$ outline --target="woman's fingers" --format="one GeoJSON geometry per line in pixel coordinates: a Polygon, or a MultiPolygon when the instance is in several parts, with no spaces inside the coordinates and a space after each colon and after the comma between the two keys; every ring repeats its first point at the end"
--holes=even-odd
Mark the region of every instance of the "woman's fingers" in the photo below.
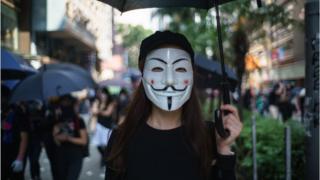
{"type": "Polygon", "coordinates": [[[225,110],[230,112],[236,116],[239,121],[240,121],[239,113],[238,112],[237,108],[231,105],[227,104],[221,106],[221,110],[225,110]]]}
{"type": "Polygon", "coordinates": [[[231,105],[222,105],[221,108],[222,111],[226,111],[231,112],[226,115],[221,118],[223,118],[223,122],[224,128],[228,130],[230,132],[230,136],[225,139],[224,139],[219,136],[218,141],[219,142],[218,145],[220,148],[227,147],[234,143],[235,139],[239,136],[243,127],[243,125],[241,121],[240,122],[239,114],[237,108],[231,105]]]}
{"type": "Polygon", "coordinates": [[[231,136],[236,137],[239,135],[242,129],[242,123],[238,120],[236,116],[232,114],[227,114],[229,115],[225,116],[223,121],[224,123],[224,128],[229,130],[231,134],[231,136]]]}

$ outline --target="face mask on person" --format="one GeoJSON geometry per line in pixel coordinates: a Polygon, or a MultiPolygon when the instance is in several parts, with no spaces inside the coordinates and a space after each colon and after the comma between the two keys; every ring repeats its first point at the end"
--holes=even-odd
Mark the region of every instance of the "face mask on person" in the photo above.
{"type": "Polygon", "coordinates": [[[147,96],[150,101],[155,105],[161,109],[167,111],[173,111],[179,109],[190,97],[191,92],[193,84],[193,71],[192,67],[191,58],[189,54],[185,51],[181,49],[168,47],[169,48],[161,48],[151,51],[146,57],[143,74],[142,82],[147,96]]]}

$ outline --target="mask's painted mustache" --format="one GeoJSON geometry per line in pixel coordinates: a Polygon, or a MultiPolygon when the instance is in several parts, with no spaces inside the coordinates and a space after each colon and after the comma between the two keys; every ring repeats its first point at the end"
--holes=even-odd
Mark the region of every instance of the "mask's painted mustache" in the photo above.
{"type": "Polygon", "coordinates": [[[165,88],[158,88],[160,89],[154,88],[151,84],[151,88],[156,91],[165,91],[170,87],[175,91],[185,91],[187,87],[187,85],[185,88],[181,89],[177,89],[173,86],[172,85],[164,87],[165,88]]]}

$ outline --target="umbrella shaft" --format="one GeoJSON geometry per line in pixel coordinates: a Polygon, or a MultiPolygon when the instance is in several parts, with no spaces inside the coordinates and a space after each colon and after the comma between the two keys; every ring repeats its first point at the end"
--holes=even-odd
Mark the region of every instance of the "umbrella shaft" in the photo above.
{"type": "Polygon", "coordinates": [[[222,41],[221,28],[219,12],[219,0],[214,0],[216,15],[217,28],[218,34],[219,53],[220,54],[221,64],[222,76],[224,83],[226,79],[225,65],[224,61],[224,57],[222,41]]]}

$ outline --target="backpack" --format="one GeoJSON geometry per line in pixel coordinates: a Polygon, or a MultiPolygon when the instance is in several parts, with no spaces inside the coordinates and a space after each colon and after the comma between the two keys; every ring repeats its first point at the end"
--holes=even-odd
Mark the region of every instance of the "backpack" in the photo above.
{"type": "MultiPolygon", "coordinates": [[[[89,144],[90,146],[89,140],[89,136],[87,133],[87,142],[85,146],[83,148],[83,157],[89,157],[90,155],[89,144]]],[[[80,118],[77,116],[74,122],[75,122],[75,128],[79,133],[80,127],[80,118]]]]}

